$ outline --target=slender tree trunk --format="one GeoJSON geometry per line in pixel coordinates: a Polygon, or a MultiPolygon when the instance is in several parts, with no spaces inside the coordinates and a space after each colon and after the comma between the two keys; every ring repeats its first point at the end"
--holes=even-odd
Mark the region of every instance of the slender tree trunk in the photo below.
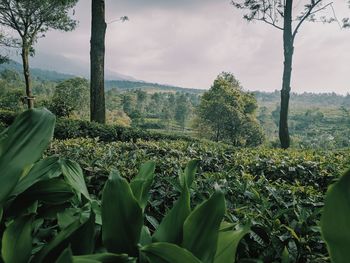
{"type": "Polygon", "coordinates": [[[29,61],[29,48],[25,47],[23,47],[21,56],[22,56],[23,71],[25,80],[26,92],[26,97],[28,108],[29,109],[35,108],[34,107],[34,98],[32,94],[31,80],[30,76],[29,61]]]}
{"type": "Polygon", "coordinates": [[[288,149],[290,145],[290,139],[288,127],[288,115],[290,92],[291,88],[290,85],[291,81],[292,65],[293,51],[294,53],[292,30],[292,8],[293,0],[287,0],[285,5],[284,22],[283,38],[284,52],[284,64],[282,85],[281,96],[280,118],[279,127],[279,136],[282,149],[288,149]]]}
{"type": "Polygon", "coordinates": [[[90,61],[91,65],[90,78],[91,78],[90,83],[90,114],[91,121],[95,121],[101,123],[105,123],[106,119],[105,114],[105,104],[104,81],[104,69],[105,47],[105,35],[107,26],[105,20],[105,0],[92,0],[92,12],[91,35],[91,40],[90,61]]]}

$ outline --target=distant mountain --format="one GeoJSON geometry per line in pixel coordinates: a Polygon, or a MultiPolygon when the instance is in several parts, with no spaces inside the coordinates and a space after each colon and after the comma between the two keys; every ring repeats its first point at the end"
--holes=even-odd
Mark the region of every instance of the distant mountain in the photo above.
{"type": "MultiPolygon", "coordinates": [[[[114,74],[106,72],[106,77],[105,87],[106,91],[113,89],[126,90],[135,90],[140,89],[150,93],[153,92],[185,92],[189,93],[200,94],[204,92],[203,90],[186,88],[183,88],[175,86],[144,82],[143,81],[135,80],[130,77],[125,76],[126,79],[119,79],[109,80],[107,76],[111,77],[120,78],[124,77],[124,75],[117,73],[114,74]]],[[[88,78],[89,77],[75,73],[70,74],[58,72],[53,70],[49,67],[49,70],[45,70],[40,68],[32,67],[31,72],[32,78],[37,79],[44,81],[52,81],[56,82],[79,76],[88,78]]],[[[1,72],[7,69],[9,70],[13,70],[21,74],[23,74],[22,64],[10,59],[9,63],[0,64],[0,72],[1,72]]]]}
{"type": "MultiPolygon", "coordinates": [[[[40,68],[31,68],[31,73],[33,78],[35,78],[46,81],[60,81],[71,78],[76,76],[70,74],[60,73],[55,71],[39,69],[40,68]]],[[[22,64],[12,60],[11,59],[8,63],[0,64],[0,72],[1,72],[7,69],[9,70],[13,70],[23,75],[23,71],[22,64]]]]}
{"type": "MultiPolygon", "coordinates": [[[[61,55],[39,52],[35,56],[30,59],[30,65],[34,68],[38,68],[45,69],[51,71],[55,71],[60,72],[66,74],[79,76],[89,78],[90,74],[90,67],[89,63],[87,63],[78,59],[75,59],[61,55]]],[[[105,71],[105,78],[108,80],[119,80],[140,81],[130,76],[124,75],[106,68],[105,71]]],[[[20,58],[16,57],[13,60],[20,61],[20,58]]]]}

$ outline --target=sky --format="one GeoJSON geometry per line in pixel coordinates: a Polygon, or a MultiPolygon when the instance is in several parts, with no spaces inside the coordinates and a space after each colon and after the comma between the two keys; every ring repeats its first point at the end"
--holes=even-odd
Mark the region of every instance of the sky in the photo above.
{"type": "MultiPolygon", "coordinates": [[[[106,68],[141,80],[192,88],[209,89],[218,74],[223,71],[232,72],[245,89],[268,91],[280,90],[283,65],[282,31],[258,21],[250,23],[242,19],[243,11],[235,9],[227,0],[106,0],[106,20],[108,24],[106,39],[106,68]],[[124,15],[131,19],[124,23],[118,22],[108,23],[124,15]]],[[[350,91],[350,30],[341,30],[338,24],[307,23],[302,26],[296,38],[292,80],[292,90],[296,92],[334,92],[344,94],[350,91]]],[[[44,66],[50,64],[53,69],[60,71],[68,70],[73,66],[89,66],[90,19],[90,0],[80,0],[75,9],[75,18],[80,22],[76,31],[65,33],[54,31],[47,33],[45,38],[39,40],[36,46],[37,58],[33,60],[34,66],[44,66]],[[69,59],[72,63],[66,62],[66,66],[59,65],[55,68],[54,56],[69,59]]],[[[336,15],[339,19],[350,15],[350,11],[343,0],[333,0],[336,15]]],[[[295,0],[294,12],[298,12],[306,0],[295,0]]],[[[324,14],[333,15],[329,7],[324,14]]]]}

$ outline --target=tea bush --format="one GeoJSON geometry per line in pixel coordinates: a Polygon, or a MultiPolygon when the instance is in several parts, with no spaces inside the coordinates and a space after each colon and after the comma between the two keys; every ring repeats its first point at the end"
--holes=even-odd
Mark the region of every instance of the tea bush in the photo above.
{"type": "Polygon", "coordinates": [[[150,228],[157,225],[159,221],[172,205],[178,196],[178,185],[176,179],[180,171],[190,159],[200,159],[198,175],[192,190],[192,200],[195,205],[209,197],[214,191],[214,186],[219,184],[226,194],[227,205],[232,222],[253,223],[252,233],[245,238],[238,248],[239,259],[257,259],[267,262],[279,261],[287,253],[292,262],[329,262],[326,246],[322,240],[319,225],[324,194],[329,184],[339,176],[350,163],[350,150],[345,150],[332,152],[260,149],[239,149],[215,143],[176,141],[146,141],[105,143],[94,139],[73,139],[62,141],[54,141],[47,154],[56,154],[76,160],[84,170],[89,191],[96,196],[100,196],[103,185],[112,169],[117,168],[123,176],[131,180],[140,164],[150,159],[157,163],[154,183],[150,192],[151,196],[147,210],[150,228]]]}
{"type": "MultiPolygon", "coordinates": [[[[131,141],[135,141],[139,139],[146,140],[146,141],[153,140],[157,141],[162,140],[172,140],[195,141],[199,141],[199,140],[189,136],[178,134],[165,134],[157,132],[152,132],[140,129],[113,125],[104,125],[87,121],[63,118],[58,118],[56,124],[54,137],[58,139],[85,138],[100,138],[98,139],[105,142],[122,141],[126,142],[131,141]]],[[[0,122],[6,127],[12,124],[17,114],[10,111],[0,110],[0,122]]]]}
{"type": "Polygon", "coordinates": [[[29,110],[21,115],[10,128],[0,134],[0,163],[1,173],[0,210],[1,262],[134,262],[151,263],[160,262],[177,263],[188,262],[201,263],[250,262],[330,262],[330,255],[334,263],[347,262],[349,255],[350,225],[347,220],[350,214],[349,201],[350,171],[338,179],[342,169],[349,165],[350,151],[324,152],[305,151],[301,152],[260,149],[235,149],[221,144],[181,141],[146,141],[105,143],[94,139],[75,139],[53,142],[46,154],[59,155],[40,158],[52,137],[55,120],[54,116],[46,110],[29,110]],[[73,158],[83,166],[92,195],[90,195],[84,181],[83,171],[77,163],[64,157],[73,158]],[[323,201],[326,187],[333,180],[338,181],[328,190],[325,206],[323,201]],[[329,255],[321,235],[321,229],[328,246],[329,255]],[[114,169],[120,165],[123,177],[114,169]],[[189,158],[201,158],[201,162],[194,160],[187,162],[189,158]],[[147,159],[153,159],[137,169],[147,159]],[[195,176],[198,165],[200,169],[197,178],[195,176]],[[181,172],[186,162],[186,169],[181,172]],[[101,184],[105,184],[102,192],[101,184]]]}

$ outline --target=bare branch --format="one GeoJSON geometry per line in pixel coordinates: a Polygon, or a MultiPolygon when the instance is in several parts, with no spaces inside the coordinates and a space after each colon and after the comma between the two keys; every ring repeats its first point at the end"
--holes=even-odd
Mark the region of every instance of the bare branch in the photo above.
{"type": "Polygon", "coordinates": [[[323,1],[322,0],[318,0],[316,1],[312,1],[312,3],[308,9],[308,10],[301,19],[297,25],[293,33],[292,34],[292,38],[294,42],[294,40],[296,35],[300,27],[307,18],[312,14],[312,10],[319,4],[323,1]]]}
{"type": "Polygon", "coordinates": [[[262,21],[280,30],[283,30],[283,28],[274,23],[269,21],[264,18],[252,18],[252,20],[255,20],[262,21]]]}
{"type": "Polygon", "coordinates": [[[310,15],[314,14],[325,9],[329,6],[332,6],[333,2],[331,2],[322,7],[310,13],[310,15]]]}

